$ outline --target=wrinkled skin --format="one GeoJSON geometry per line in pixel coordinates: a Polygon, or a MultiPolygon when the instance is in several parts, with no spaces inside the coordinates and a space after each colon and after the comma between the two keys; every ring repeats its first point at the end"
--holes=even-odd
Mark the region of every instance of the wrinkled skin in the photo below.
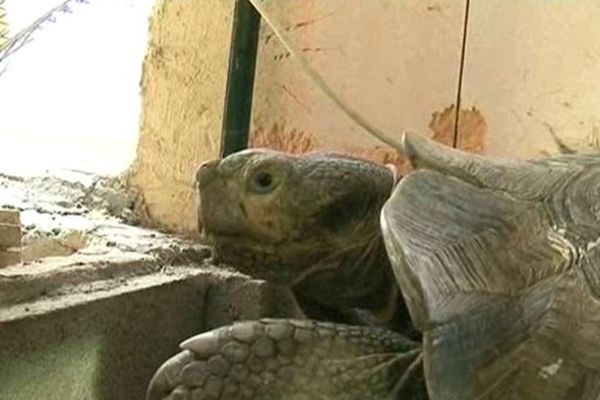
{"type": "Polygon", "coordinates": [[[397,290],[383,243],[379,225],[380,210],[395,185],[395,175],[393,170],[368,161],[332,153],[295,156],[270,150],[254,149],[237,153],[222,160],[209,161],[198,169],[197,178],[200,201],[199,213],[206,237],[214,247],[219,259],[248,275],[292,288],[307,316],[340,322],[381,324],[389,326],[408,322],[408,318],[397,290]]]}

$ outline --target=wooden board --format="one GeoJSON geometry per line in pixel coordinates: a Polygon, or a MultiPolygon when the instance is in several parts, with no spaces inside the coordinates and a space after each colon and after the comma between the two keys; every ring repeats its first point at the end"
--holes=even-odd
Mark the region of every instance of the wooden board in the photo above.
{"type": "Polygon", "coordinates": [[[471,2],[463,92],[463,105],[469,108],[472,104],[481,111],[489,126],[487,154],[524,158],[555,154],[560,150],[552,138],[554,134],[578,151],[598,151],[600,147],[600,78],[600,24],[596,23],[600,12],[600,1],[586,1],[492,0],[471,2]]]}
{"type": "MultiPolygon", "coordinates": [[[[284,27],[293,45],[303,53],[314,67],[339,95],[371,122],[399,139],[404,130],[416,130],[427,136],[433,136],[430,126],[436,112],[442,112],[455,103],[460,60],[465,2],[450,0],[426,1],[417,0],[399,1],[339,0],[335,1],[297,0],[282,2],[268,2],[268,6],[284,27]]],[[[281,45],[268,27],[263,25],[260,41],[253,109],[252,146],[273,148],[298,153],[325,149],[349,152],[382,162],[394,162],[395,152],[363,131],[323,95],[281,45]]]]}

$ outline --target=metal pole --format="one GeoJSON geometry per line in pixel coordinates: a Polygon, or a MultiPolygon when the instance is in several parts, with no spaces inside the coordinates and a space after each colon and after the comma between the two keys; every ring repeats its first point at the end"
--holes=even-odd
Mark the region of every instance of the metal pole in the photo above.
{"type": "Polygon", "coordinates": [[[256,62],[260,24],[261,16],[247,0],[236,0],[233,22],[228,74],[224,110],[223,124],[221,140],[221,156],[224,157],[230,154],[244,149],[248,146],[256,62]]]}

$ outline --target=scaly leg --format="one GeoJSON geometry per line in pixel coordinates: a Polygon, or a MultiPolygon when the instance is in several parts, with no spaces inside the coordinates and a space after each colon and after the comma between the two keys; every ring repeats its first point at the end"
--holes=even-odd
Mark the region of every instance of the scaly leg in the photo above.
{"type": "Polygon", "coordinates": [[[147,400],[226,400],[230,399],[277,400],[348,400],[391,399],[416,400],[427,399],[422,366],[420,345],[392,331],[365,326],[355,326],[306,320],[278,319],[264,319],[258,321],[240,322],[192,337],[181,344],[182,351],[163,364],[156,373],[149,386],[147,400]]]}

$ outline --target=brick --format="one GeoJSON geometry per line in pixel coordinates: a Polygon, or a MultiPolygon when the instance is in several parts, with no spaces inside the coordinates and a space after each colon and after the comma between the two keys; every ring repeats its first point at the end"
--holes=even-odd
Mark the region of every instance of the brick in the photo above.
{"type": "Polygon", "coordinates": [[[20,217],[20,211],[18,210],[6,209],[0,209],[0,223],[14,225],[19,225],[21,224],[20,217]]]}
{"type": "Polygon", "coordinates": [[[22,261],[21,251],[20,248],[12,248],[8,249],[0,250],[0,268],[21,263],[22,261]]]}
{"type": "Polygon", "coordinates": [[[21,247],[21,241],[22,237],[21,226],[13,224],[0,223],[0,249],[4,249],[12,247],[21,247]]]}

